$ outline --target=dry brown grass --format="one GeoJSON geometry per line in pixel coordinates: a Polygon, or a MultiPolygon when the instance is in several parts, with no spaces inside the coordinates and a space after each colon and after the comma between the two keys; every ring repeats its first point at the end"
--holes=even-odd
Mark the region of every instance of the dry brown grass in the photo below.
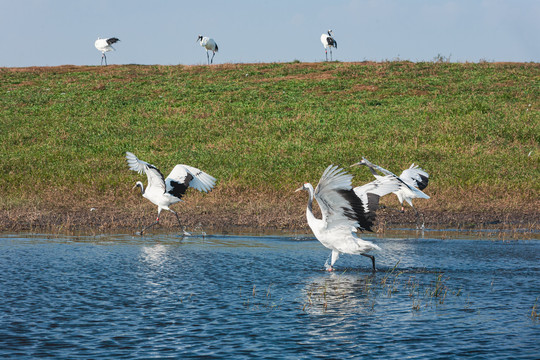
{"type": "MultiPolygon", "coordinates": [[[[33,199],[25,199],[24,204],[35,204],[30,206],[11,206],[0,211],[0,231],[49,230],[87,230],[99,232],[125,230],[134,231],[154,220],[158,208],[140,196],[140,192],[126,188],[113,193],[101,194],[88,189],[83,197],[64,188],[42,192],[33,199]]],[[[173,206],[187,227],[194,228],[200,224],[204,229],[215,230],[237,228],[254,229],[309,230],[305,221],[306,193],[295,193],[293,188],[289,193],[264,190],[255,191],[236,186],[218,186],[213,192],[205,195],[191,190],[182,202],[173,206]]],[[[524,204],[510,199],[491,201],[484,190],[479,189],[476,193],[462,193],[458,190],[435,190],[436,195],[427,191],[433,198],[429,200],[415,200],[415,205],[425,215],[426,227],[472,229],[487,228],[540,230],[540,203],[538,199],[524,204]]],[[[407,206],[404,214],[399,212],[399,205],[395,196],[388,196],[380,203],[387,207],[380,210],[376,231],[380,232],[392,227],[415,227],[415,213],[407,206]]],[[[176,229],[176,220],[173,215],[163,211],[161,219],[163,228],[176,229]]]]}

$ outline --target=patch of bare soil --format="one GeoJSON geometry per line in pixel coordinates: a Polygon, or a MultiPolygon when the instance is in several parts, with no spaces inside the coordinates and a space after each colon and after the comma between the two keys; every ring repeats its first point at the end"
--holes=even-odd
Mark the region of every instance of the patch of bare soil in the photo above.
{"type": "MultiPolygon", "coordinates": [[[[80,231],[96,233],[125,231],[134,233],[155,220],[157,213],[157,208],[144,199],[133,195],[115,204],[100,202],[67,206],[65,202],[60,206],[47,202],[42,202],[40,206],[14,207],[0,210],[0,232],[36,231],[53,232],[60,231],[80,231]]],[[[304,230],[310,232],[305,219],[306,197],[301,195],[291,198],[272,196],[253,198],[245,196],[229,196],[223,201],[223,194],[216,196],[195,194],[182,203],[176,204],[172,207],[179,213],[182,223],[188,230],[200,227],[207,231],[217,231],[230,229],[243,230],[304,230]]],[[[483,210],[438,210],[435,206],[418,206],[424,215],[426,228],[451,229],[500,229],[536,231],[540,230],[540,212],[533,206],[517,210],[493,209],[483,210]]],[[[393,203],[379,210],[375,232],[381,232],[393,228],[416,228],[416,217],[414,211],[407,206],[402,214],[398,209],[398,204],[393,203]]],[[[173,214],[163,210],[160,219],[161,229],[177,231],[178,225],[173,214]]]]}

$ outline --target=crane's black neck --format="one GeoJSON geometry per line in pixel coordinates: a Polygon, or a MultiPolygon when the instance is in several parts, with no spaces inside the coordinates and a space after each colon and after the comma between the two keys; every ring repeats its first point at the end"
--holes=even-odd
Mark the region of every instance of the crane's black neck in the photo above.
{"type": "Polygon", "coordinates": [[[136,186],[140,187],[141,191],[141,194],[144,195],[145,191],[143,184],[141,182],[137,182],[136,185],[136,186]]]}
{"type": "Polygon", "coordinates": [[[368,165],[367,165],[369,169],[373,175],[378,175],[378,174],[374,168],[372,166],[368,165]]]}

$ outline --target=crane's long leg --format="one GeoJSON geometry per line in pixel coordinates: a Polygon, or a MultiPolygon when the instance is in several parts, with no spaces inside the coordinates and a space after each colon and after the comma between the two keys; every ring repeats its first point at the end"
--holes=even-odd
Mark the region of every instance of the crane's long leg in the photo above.
{"type": "Polygon", "coordinates": [[[367,254],[360,254],[363,256],[370,258],[372,260],[373,272],[376,272],[375,261],[375,257],[371,255],[367,254]]]}
{"type": "Polygon", "coordinates": [[[422,229],[422,231],[425,227],[425,219],[423,213],[420,213],[412,204],[411,206],[415,211],[416,216],[415,220],[417,229],[422,229]],[[422,223],[420,226],[419,221],[421,215],[422,219],[422,223]]]}
{"type": "Polygon", "coordinates": [[[207,57],[207,63],[209,66],[210,63],[208,50],[206,51],[207,57]]]}
{"type": "Polygon", "coordinates": [[[213,59],[215,55],[215,52],[213,52],[213,55],[211,59],[210,63],[213,64],[213,59]]]}
{"type": "Polygon", "coordinates": [[[332,49],[330,46],[330,51],[331,59],[330,61],[333,61],[332,56],[332,50],[331,49],[332,49]]]}
{"type": "Polygon", "coordinates": [[[137,234],[142,236],[144,231],[150,228],[159,223],[159,214],[158,217],[155,222],[149,225],[144,227],[144,228],[137,234]]]}
{"type": "Polygon", "coordinates": [[[328,53],[327,55],[327,50],[325,47],[325,57],[327,62],[328,60],[328,55],[327,57],[328,53]]]}
{"type": "Polygon", "coordinates": [[[185,231],[185,226],[182,225],[178,215],[177,212],[174,211],[170,209],[168,210],[173,213],[176,217],[179,225],[182,230],[183,234],[181,235],[186,236],[191,236],[191,234],[189,232],[185,231]]]}
{"type": "Polygon", "coordinates": [[[102,65],[103,65],[104,57],[104,53],[102,53],[101,64],[102,65]]]}

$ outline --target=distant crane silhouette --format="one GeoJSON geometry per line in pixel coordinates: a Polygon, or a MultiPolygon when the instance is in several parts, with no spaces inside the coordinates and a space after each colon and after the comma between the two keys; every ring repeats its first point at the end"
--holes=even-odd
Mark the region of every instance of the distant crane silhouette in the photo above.
{"type": "Polygon", "coordinates": [[[327,51],[328,47],[330,50],[331,60],[332,62],[332,47],[333,47],[337,49],[337,42],[333,37],[333,31],[328,29],[327,34],[323,33],[320,38],[325,50],[326,61],[328,61],[328,55],[327,51]]]}
{"type": "Polygon", "coordinates": [[[201,46],[206,49],[207,59],[208,64],[212,64],[216,52],[218,52],[218,46],[214,39],[208,37],[204,37],[200,34],[197,39],[201,46]],[[209,55],[209,51],[212,51],[213,54],[211,60],[210,59],[209,55]]]}
{"type": "Polygon", "coordinates": [[[117,39],[119,38],[114,37],[102,39],[98,37],[98,38],[95,42],[95,46],[97,50],[98,50],[102,53],[101,64],[102,66],[105,59],[105,65],[107,65],[107,61],[105,53],[111,51],[115,51],[115,50],[112,45],[121,40],[117,39]]]}

